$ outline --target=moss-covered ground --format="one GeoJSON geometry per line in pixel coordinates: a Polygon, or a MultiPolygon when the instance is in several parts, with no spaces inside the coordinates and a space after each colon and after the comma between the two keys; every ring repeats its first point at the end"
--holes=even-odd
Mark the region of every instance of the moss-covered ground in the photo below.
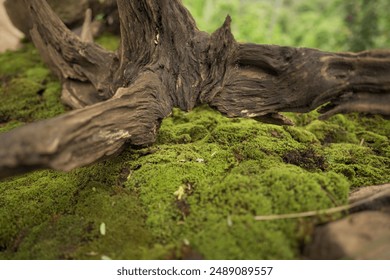
{"type": "MultiPolygon", "coordinates": [[[[318,121],[318,113],[302,114],[287,114],[297,125],[290,127],[269,125],[246,119],[229,119],[207,107],[201,107],[187,113],[176,110],[162,124],[157,142],[153,146],[139,149],[129,147],[118,157],[67,173],[46,170],[0,181],[0,259],[184,259],[193,258],[216,259],[294,259],[300,257],[300,247],[309,240],[314,224],[337,218],[332,216],[290,220],[254,221],[254,215],[281,214],[323,209],[345,204],[350,191],[361,186],[390,182],[390,122],[378,116],[338,115],[327,121],[318,121]]],[[[0,55],[0,133],[36,120],[52,117],[66,111],[59,101],[60,85],[39,59],[37,51],[29,44],[21,50],[0,55]]],[[[112,44],[113,39],[103,39],[102,44],[112,44]]]]}

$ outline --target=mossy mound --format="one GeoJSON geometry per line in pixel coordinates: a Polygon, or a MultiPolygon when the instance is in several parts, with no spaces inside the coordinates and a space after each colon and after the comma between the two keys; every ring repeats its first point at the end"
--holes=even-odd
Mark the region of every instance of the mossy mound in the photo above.
{"type": "Polygon", "coordinates": [[[27,44],[23,49],[16,52],[7,52],[0,55],[0,79],[1,83],[0,94],[0,132],[13,128],[23,123],[46,118],[52,117],[64,112],[64,107],[59,101],[60,84],[45,66],[40,59],[38,51],[31,45],[27,44]]]}
{"type": "MultiPolygon", "coordinates": [[[[318,113],[302,114],[286,114],[298,124],[292,128],[264,124],[245,119],[229,119],[207,107],[199,107],[188,114],[175,109],[171,117],[163,121],[157,141],[153,146],[140,149],[128,148],[118,157],[67,173],[48,171],[41,171],[0,182],[0,259],[179,259],[194,258],[217,259],[292,259],[300,257],[300,247],[309,237],[315,223],[337,218],[328,216],[295,220],[255,221],[254,215],[282,214],[324,209],[346,204],[350,189],[366,185],[390,182],[390,122],[378,116],[364,117],[357,114],[335,116],[326,122],[317,120],[318,113]]],[[[2,84],[0,91],[0,131],[7,131],[26,122],[51,117],[66,110],[59,102],[59,85],[39,60],[35,50],[27,45],[22,51],[0,55],[0,77],[2,84]]]]}

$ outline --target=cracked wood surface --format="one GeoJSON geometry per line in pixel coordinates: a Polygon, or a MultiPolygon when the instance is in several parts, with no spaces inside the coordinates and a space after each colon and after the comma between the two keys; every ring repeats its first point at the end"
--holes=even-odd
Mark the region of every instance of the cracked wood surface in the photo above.
{"type": "Polygon", "coordinates": [[[76,110],[52,119],[30,124],[0,135],[0,178],[40,168],[51,168],[65,171],[92,163],[120,151],[126,143],[137,145],[146,145],[154,142],[161,120],[169,114],[174,106],[186,111],[205,103],[230,117],[245,117],[278,124],[292,124],[278,112],[307,112],[325,104],[323,117],[354,111],[390,115],[390,51],[384,50],[367,51],[360,53],[333,53],[312,49],[240,43],[236,42],[230,28],[231,20],[228,16],[222,27],[210,35],[197,29],[194,19],[178,0],[143,0],[137,1],[117,0],[121,27],[121,42],[118,52],[109,52],[92,42],[82,40],[68,30],[44,0],[24,0],[23,8],[28,10],[33,23],[30,32],[34,43],[46,63],[62,82],[62,101],[76,110]]]}

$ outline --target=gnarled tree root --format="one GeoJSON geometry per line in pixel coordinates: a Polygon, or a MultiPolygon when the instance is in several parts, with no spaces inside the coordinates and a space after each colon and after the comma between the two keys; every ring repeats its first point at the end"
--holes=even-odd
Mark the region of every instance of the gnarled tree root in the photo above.
{"type": "Polygon", "coordinates": [[[117,152],[127,143],[142,145],[153,143],[161,120],[169,114],[174,106],[188,111],[200,104],[206,103],[230,117],[245,117],[278,124],[292,124],[278,112],[307,112],[325,104],[323,117],[352,111],[390,115],[390,51],[382,50],[357,53],[330,53],[313,49],[237,43],[230,30],[230,20],[228,16],[222,27],[210,35],[197,29],[194,19],[178,0],[141,0],[137,1],[117,0],[121,29],[121,42],[118,52],[110,52],[87,40],[82,40],[67,29],[44,0],[23,0],[32,20],[31,36],[42,57],[63,84],[62,100],[76,110],[53,119],[33,123],[0,135],[0,178],[40,168],[51,168],[65,171],[91,163],[117,152]]]}

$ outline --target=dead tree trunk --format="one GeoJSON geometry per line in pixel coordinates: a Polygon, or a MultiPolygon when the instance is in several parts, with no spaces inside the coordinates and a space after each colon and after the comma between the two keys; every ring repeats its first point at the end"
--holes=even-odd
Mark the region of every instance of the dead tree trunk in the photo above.
{"type": "Polygon", "coordinates": [[[360,53],[330,53],[312,49],[237,43],[230,30],[230,18],[228,17],[222,27],[210,35],[198,30],[194,20],[179,0],[117,0],[121,27],[121,43],[117,53],[107,51],[92,42],[85,42],[69,31],[53,12],[44,0],[23,0],[32,18],[31,36],[43,59],[58,76],[63,84],[62,100],[76,110],[55,118],[30,124],[0,135],[0,178],[39,168],[51,168],[65,171],[91,163],[120,151],[125,144],[144,145],[153,143],[162,119],[169,115],[174,106],[187,111],[200,104],[206,103],[230,117],[246,117],[279,124],[289,124],[288,120],[282,117],[278,112],[307,112],[327,103],[325,116],[353,111],[390,115],[390,51],[368,51],[360,53]]]}

